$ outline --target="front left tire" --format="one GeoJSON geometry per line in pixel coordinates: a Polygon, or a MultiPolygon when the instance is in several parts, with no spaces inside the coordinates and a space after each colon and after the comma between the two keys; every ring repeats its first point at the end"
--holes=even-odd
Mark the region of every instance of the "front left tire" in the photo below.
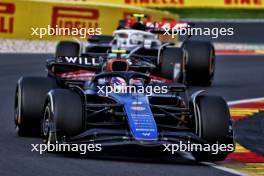
{"type": "Polygon", "coordinates": [[[31,136],[40,136],[40,124],[45,101],[47,92],[51,89],[57,86],[56,81],[54,79],[47,77],[23,77],[19,79],[17,84],[15,96],[15,123],[17,134],[24,137],[31,136]]]}
{"type": "Polygon", "coordinates": [[[70,41],[63,41],[59,42],[56,48],[56,51],[55,56],[58,57],[63,56],[61,57],[68,56],[79,56],[81,51],[81,46],[78,42],[70,41]]]}
{"type": "Polygon", "coordinates": [[[77,93],[71,90],[67,89],[54,89],[48,93],[45,105],[44,115],[42,121],[42,137],[43,143],[55,143],[56,141],[60,141],[63,136],[67,136],[67,137],[76,135],[83,131],[84,127],[83,112],[84,112],[82,100],[81,96],[77,93]]]}

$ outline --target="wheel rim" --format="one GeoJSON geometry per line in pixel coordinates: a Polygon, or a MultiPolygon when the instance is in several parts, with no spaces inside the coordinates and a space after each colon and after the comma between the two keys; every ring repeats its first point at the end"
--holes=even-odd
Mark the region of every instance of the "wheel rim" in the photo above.
{"type": "Polygon", "coordinates": [[[45,109],[44,116],[42,123],[42,137],[43,143],[48,143],[49,136],[50,132],[50,125],[51,127],[50,120],[51,119],[50,108],[48,104],[45,109]]]}
{"type": "Polygon", "coordinates": [[[209,70],[209,73],[212,80],[215,70],[215,58],[214,51],[212,48],[210,52],[210,59],[211,57],[210,62],[209,68],[210,66],[209,70]]]}
{"type": "Polygon", "coordinates": [[[21,97],[20,88],[17,88],[15,102],[15,124],[17,129],[18,129],[20,124],[21,124],[21,97]]]}

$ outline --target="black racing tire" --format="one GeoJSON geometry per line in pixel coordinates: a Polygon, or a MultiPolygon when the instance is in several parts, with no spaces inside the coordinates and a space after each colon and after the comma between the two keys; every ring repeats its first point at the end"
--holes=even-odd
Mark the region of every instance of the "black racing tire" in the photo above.
{"type": "Polygon", "coordinates": [[[80,133],[84,129],[83,110],[83,105],[81,96],[77,93],[71,90],[65,89],[54,89],[49,92],[47,96],[46,103],[42,123],[42,135],[43,143],[47,143],[48,141],[51,143],[55,143],[56,141],[60,141],[62,136],[67,136],[67,137],[76,135],[80,133]]]}
{"type": "Polygon", "coordinates": [[[56,48],[56,52],[55,55],[56,57],[63,56],[61,57],[66,56],[78,56],[80,55],[81,47],[79,43],[78,42],[70,41],[62,41],[60,42],[59,42],[56,48]]]}
{"type": "MultiPolygon", "coordinates": [[[[212,144],[217,144],[215,143],[228,145],[230,144],[232,145],[234,144],[233,140],[230,140],[229,129],[231,121],[230,118],[230,114],[228,106],[226,102],[222,97],[218,96],[198,96],[197,99],[198,112],[200,115],[201,119],[201,123],[199,136],[204,140],[207,141],[212,144]]],[[[216,154],[213,154],[213,152],[194,152],[192,153],[195,159],[199,161],[220,161],[224,160],[231,151],[222,151],[216,154]]]]}
{"type": "Polygon", "coordinates": [[[187,59],[185,65],[185,80],[188,85],[193,86],[209,86],[212,84],[215,71],[215,51],[214,47],[210,42],[204,41],[191,41],[191,40],[183,43],[182,47],[187,53],[187,59]]]}
{"type": "Polygon", "coordinates": [[[56,81],[54,79],[47,77],[23,77],[19,79],[17,84],[15,98],[15,122],[17,134],[24,137],[31,136],[40,136],[40,132],[41,120],[42,115],[47,92],[51,89],[57,86],[56,81]]]}
{"type": "Polygon", "coordinates": [[[200,96],[197,98],[197,102],[201,118],[201,131],[202,129],[201,133],[202,137],[208,141],[212,142],[221,141],[225,140],[227,135],[228,135],[230,120],[230,114],[228,106],[226,102],[222,97],[218,96],[200,96]]]}
{"type": "Polygon", "coordinates": [[[179,73],[178,77],[180,78],[183,76],[181,75],[182,69],[182,65],[184,58],[184,54],[182,49],[181,48],[169,47],[167,48],[166,48],[162,51],[161,62],[160,71],[160,75],[165,78],[172,80],[174,80],[176,75],[175,74],[175,65],[176,63],[180,64],[179,67],[179,73]]]}

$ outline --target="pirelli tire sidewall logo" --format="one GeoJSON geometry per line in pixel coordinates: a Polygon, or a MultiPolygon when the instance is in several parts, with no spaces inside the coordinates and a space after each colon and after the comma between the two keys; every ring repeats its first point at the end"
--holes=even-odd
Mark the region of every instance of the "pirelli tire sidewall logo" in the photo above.
{"type": "Polygon", "coordinates": [[[10,3],[0,2],[0,34],[13,34],[14,32],[14,19],[15,9],[15,5],[14,3],[10,3]]]}
{"type": "Polygon", "coordinates": [[[73,7],[63,7],[55,6],[54,8],[53,6],[52,17],[52,27],[56,29],[56,25],[61,28],[98,28],[99,26],[99,21],[100,13],[98,9],[89,8],[73,7]]]}

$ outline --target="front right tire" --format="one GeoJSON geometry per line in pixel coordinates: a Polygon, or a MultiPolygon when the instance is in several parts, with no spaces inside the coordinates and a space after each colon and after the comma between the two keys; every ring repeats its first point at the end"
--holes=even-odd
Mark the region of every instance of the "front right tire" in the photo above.
{"type": "MultiPolygon", "coordinates": [[[[196,113],[200,116],[201,124],[198,130],[199,131],[197,135],[203,139],[211,144],[219,144],[219,145],[223,144],[227,146],[234,145],[233,136],[232,132],[230,132],[230,127],[232,127],[229,109],[227,103],[222,97],[218,96],[204,96],[202,95],[197,97],[197,106],[196,113]]],[[[210,151],[196,151],[192,153],[195,159],[199,161],[221,161],[225,159],[230,152],[231,152],[229,147],[228,151],[220,152],[216,154],[210,151]]]]}

